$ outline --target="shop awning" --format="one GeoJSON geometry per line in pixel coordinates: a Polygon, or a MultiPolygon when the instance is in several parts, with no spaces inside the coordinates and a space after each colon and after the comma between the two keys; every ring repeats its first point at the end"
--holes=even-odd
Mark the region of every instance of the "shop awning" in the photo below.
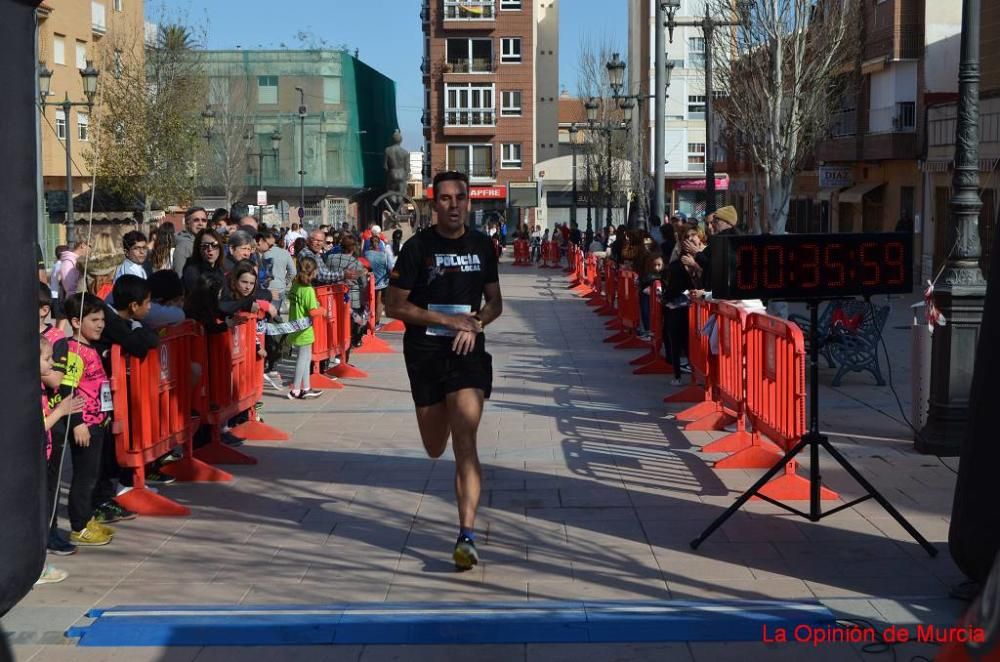
{"type": "Polygon", "coordinates": [[[859,184],[840,193],[838,200],[841,203],[860,203],[863,197],[872,191],[884,185],[884,182],[868,182],[859,184]]]}

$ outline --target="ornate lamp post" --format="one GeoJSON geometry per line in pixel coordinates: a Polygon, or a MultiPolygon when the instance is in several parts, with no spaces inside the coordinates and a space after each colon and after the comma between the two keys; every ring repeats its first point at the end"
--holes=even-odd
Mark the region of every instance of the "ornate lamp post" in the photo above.
{"type": "MultiPolygon", "coordinates": [[[[588,126],[591,131],[596,130],[595,126],[599,105],[595,99],[591,98],[584,104],[588,126]]],[[[587,163],[588,197],[587,222],[587,231],[592,233],[592,214],[591,209],[592,205],[591,176],[590,172],[591,166],[591,158],[588,158],[587,163]]],[[[600,199],[601,187],[600,179],[598,182],[598,199],[600,199]]]]}
{"type": "Polygon", "coordinates": [[[979,265],[981,250],[978,222],[981,205],[979,194],[979,118],[980,0],[963,0],[959,88],[951,211],[954,222],[954,245],[935,290],[936,303],[948,321],[947,326],[938,328],[933,336],[928,420],[916,444],[917,451],[942,455],[958,455],[968,417],[969,397],[974,369],[977,342],[990,342],[995,339],[978,337],[985,303],[986,283],[979,265]]]}
{"type": "Polygon", "coordinates": [[[300,87],[295,87],[296,91],[300,93],[300,104],[298,111],[300,122],[300,169],[298,173],[300,177],[300,205],[298,215],[300,222],[304,220],[304,208],[305,204],[304,185],[304,179],[306,172],[304,162],[305,149],[304,136],[304,125],[307,114],[307,109],[304,99],[304,89],[300,87]]]}
{"type": "MultiPolygon", "coordinates": [[[[570,216],[571,223],[576,224],[577,220],[578,194],[577,179],[577,155],[576,142],[578,133],[578,129],[575,123],[570,126],[569,132],[572,154],[572,198],[570,216]]],[[[588,231],[591,225],[588,222],[588,231]]]]}
{"type": "Polygon", "coordinates": [[[203,135],[207,143],[211,143],[216,115],[210,104],[206,104],[205,109],[201,114],[204,130],[205,131],[203,135]]]}
{"type": "Polygon", "coordinates": [[[709,15],[710,3],[705,3],[705,13],[703,17],[679,21],[675,17],[680,8],[681,0],[661,0],[660,5],[666,13],[666,20],[664,24],[668,29],[670,43],[673,43],[673,32],[676,27],[701,27],[705,42],[705,122],[706,144],[705,164],[706,180],[706,216],[716,210],[716,195],[713,132],[713,50],[714,32],[717,28],[738,26],[748,22],[754,0],[736,0],[737,20],[716,19],[709,15]]]}
{"type": "MultiPolygon", "coordinates": [[[[263,161],[266,156],[273,156],[277,164],[278,151],[282,137],[278,128],[275,128],[270,137],[271,143],[271,152],[266,152],[260,148],[255,152],[249,152],[248,156],[258,158],[258,173],[257,191],[263,190],[263,161]]],[[[252,127],[248,132],[248,139],[253,140],[255,136],[252,127]]],[[[262,209],[258,209],[258,220],[262,220],[262,209]]]]}
{"type": "Polygon", "coordinates": [[[84,106],[90,111],[93,107],[96,94],[99,75],[99,71],[94,68],[92,61],[87,60],[85,68],[80,70],[84,94],[87,100],[83,102],[70,102],[67,92],[63,101],[55,102],[49,102],[45,100],[51,91],[51,80],[54,73],[47,68],[44,62],[40,63],[41,68],[38,72],[38,76],[40,95],[39,104],[43,113],[45,107],[52,106],[62,110],[65,118],[66,188],[66,225],[67,241],[71,246],[75,237],[75,226],[73,202],[72,163],[72,132],[70,124],[70,111],[75,106],[84,106]]]}

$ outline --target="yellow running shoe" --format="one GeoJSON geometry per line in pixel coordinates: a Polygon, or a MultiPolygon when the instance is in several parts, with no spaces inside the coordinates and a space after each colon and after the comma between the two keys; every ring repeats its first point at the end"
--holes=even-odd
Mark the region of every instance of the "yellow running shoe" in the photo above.
{"type": "Polygon", "coordinates": [[[70,541],[74,544],[81,547],[92,546],[103,546],[109,544],[112,540],[111,536],[97,529],[90,526],[93,520],[85,528],[79,531],[74,531],[70,533],[70,541]]]}

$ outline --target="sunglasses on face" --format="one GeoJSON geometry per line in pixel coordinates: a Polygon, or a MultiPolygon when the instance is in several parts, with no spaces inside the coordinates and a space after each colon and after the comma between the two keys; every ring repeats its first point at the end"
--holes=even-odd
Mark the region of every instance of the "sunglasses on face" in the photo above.
{"type": "Polygon", "coordinates": [[[204,243],[202,244],[201,245],[201,249],[204,250],[216,250],[220,247],[218,243],[204,243]]]}

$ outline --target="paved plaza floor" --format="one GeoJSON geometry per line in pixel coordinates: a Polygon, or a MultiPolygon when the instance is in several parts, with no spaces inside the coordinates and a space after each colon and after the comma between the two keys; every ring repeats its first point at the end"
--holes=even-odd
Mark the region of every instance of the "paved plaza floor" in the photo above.
{"type": "MultiPolygon", "coordinates": [[[[562,271],[502,268],[505,313],[486,334],[495,372],[493,396],[486,406],[478,441],[485,479],[477,529],[482,563],[471,572],[454,573],[450,555],[456,532],[452,455],[429,460],[419,442],[401,354],[356,356],[353,362],[372,375],[313,401],[290,402],[275,392],[265,393],[265,421],[291,433],[291,441],[246,443],[259,465],[233,468],[232,483],[166,485],[161,492],[193,508],[186,518],[144,518],[121,524],[113,545],[51,560],[71,574],[62,584],[36,587],[3,621],[20,660],[397,660],[463,657],[485,660],[565,660],[889,659],[847,644],[818,647],[741,642],[703,642],[452,646],[368,646],[261,648],[84,648],[62,634],[91,608],[121,605],[217,605],[594,600],[760,599],[819,600],[840,616],[885,624],[952,623],[964,606],[946,598],[949,587],[962,578],[947,554],[948,521],[957,462],[916,454],[892,393],[863,375],[849,376],[839,390],[828,386],[833,371],[823,371],[822,428],[835,433],[837,446],[942,553],[932,560],[875,502],[868,501],[814,524],[761,502],[749,503],[695,552],[687,544],[761,474],[757,471],[715,471],[699,448],[719,433],[683,433],[667,415],[668,377],[634,375],[627,361],[638,353],[610,348],[602,320],[572,292],[562,271]]],[[[898,298],[886,332],[895,382],[909,416],[909,311],[898,298]]],[[[850,477],[824,457],[823,480],[847,501],[862,494],[850,477]]],[[[899,659],[934,654],[931,646],[899,645],[899,659]]],[[[385,336],[400,350],[399,336],[385,336]]]]}

